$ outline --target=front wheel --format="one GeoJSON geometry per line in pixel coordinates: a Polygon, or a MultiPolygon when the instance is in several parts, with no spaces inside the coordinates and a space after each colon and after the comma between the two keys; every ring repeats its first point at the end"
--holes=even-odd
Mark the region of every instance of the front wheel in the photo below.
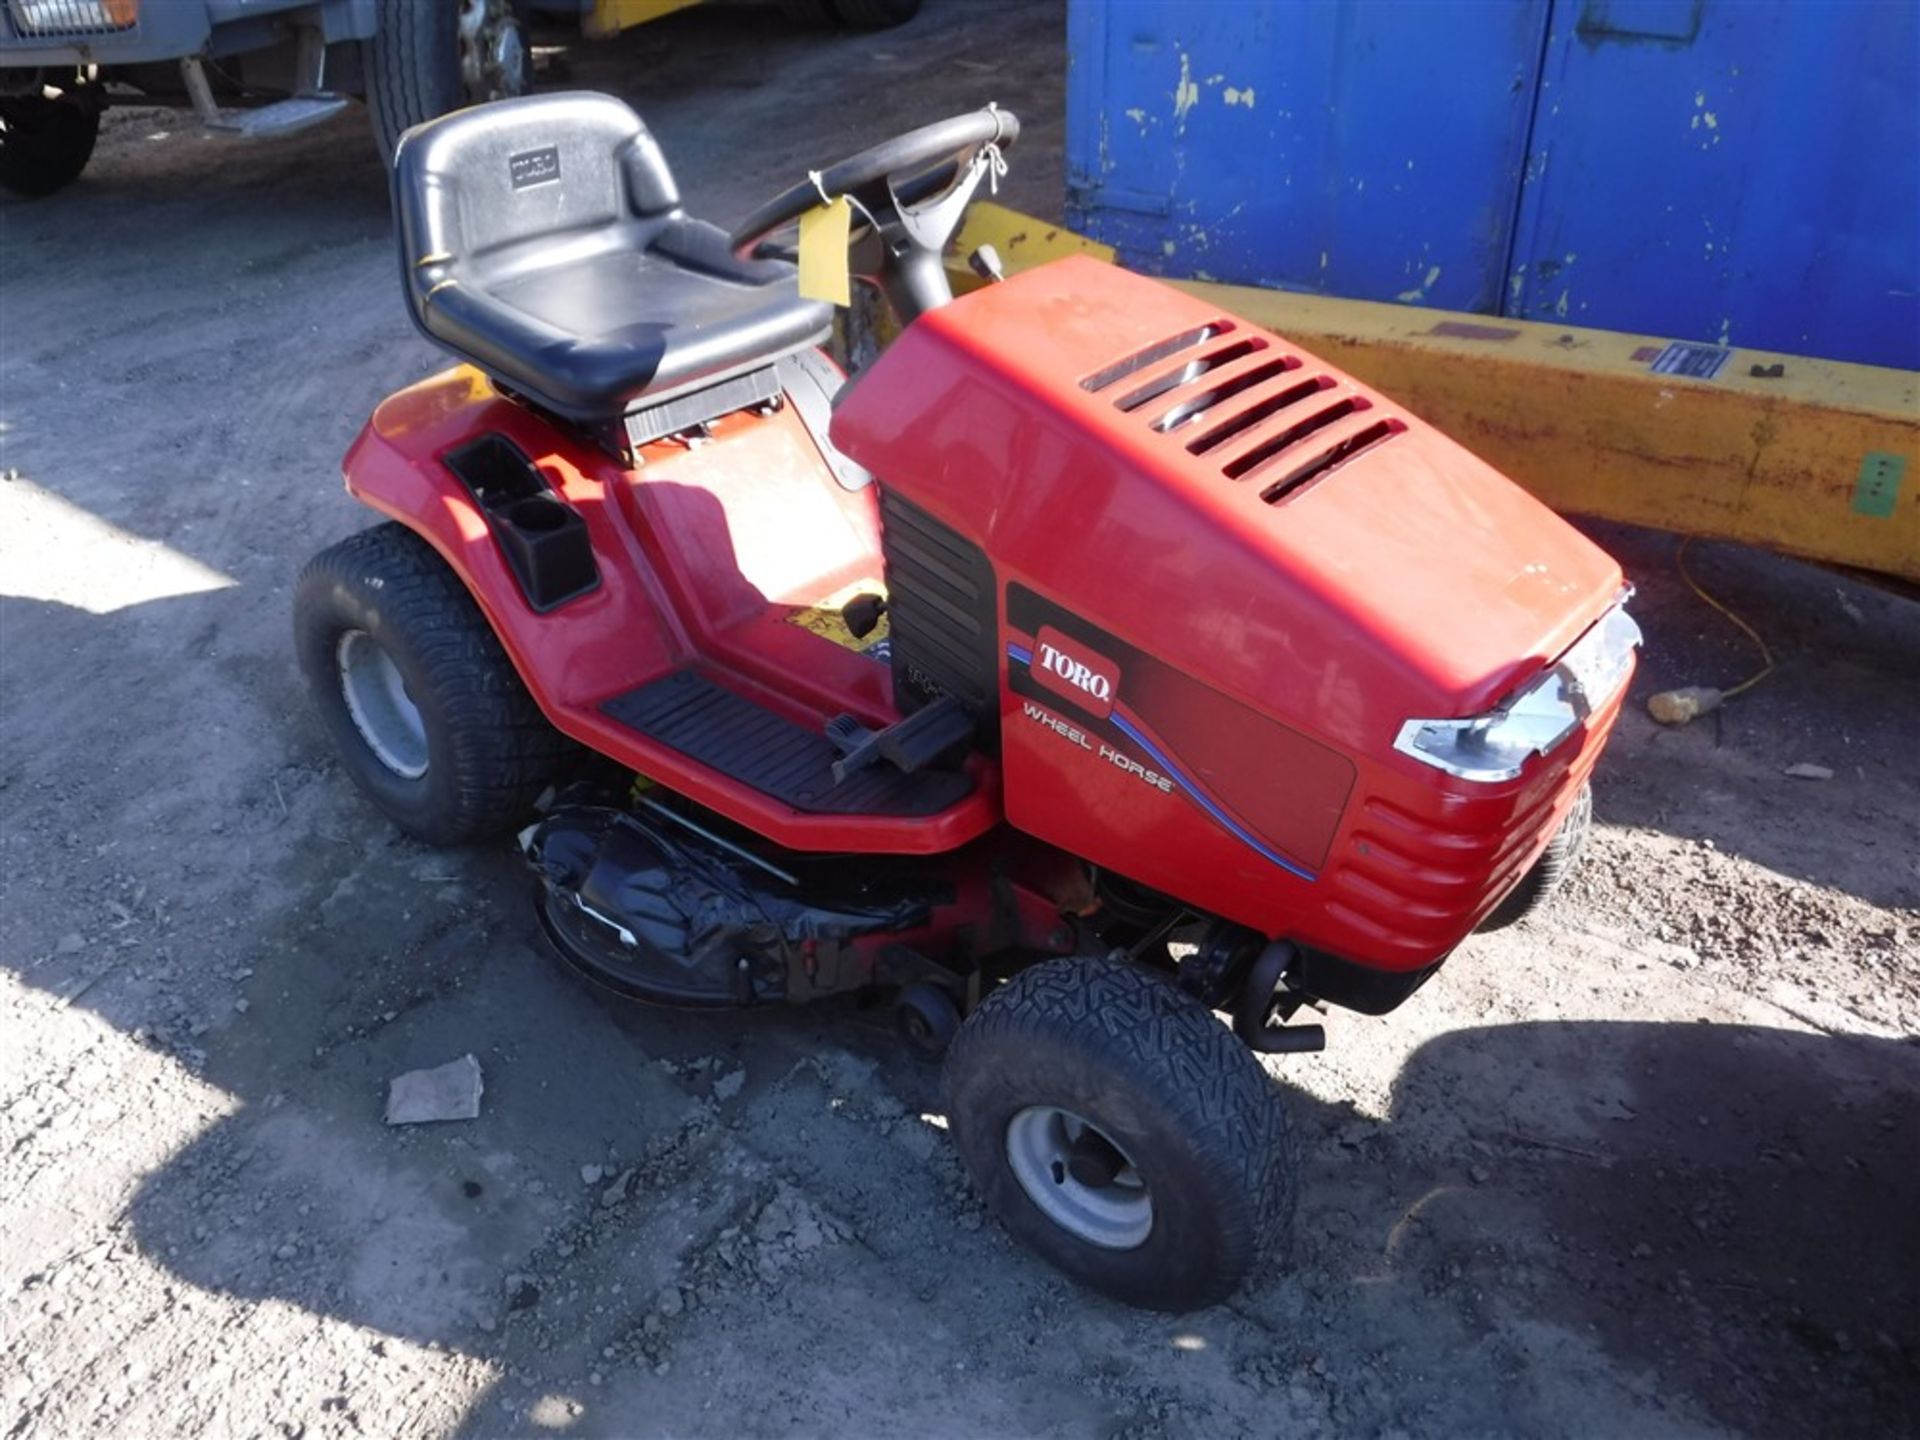
{"type": "Polygon", "coordinates": [[[1075,1280],[1129,1304],[1185,1312],[1222,1301],[1239,1288],[1266,1255],[1285,1248],[1292,1227],[1297,1169],[1287,1120],[1272,1082],[1251,1054],[1203,1006],[1160,976],[1118,960],[1074,958],[1048,961],[1023,972],[987,998],[964,1025],[947,1055],[945,1081],[948,1121],[962,1160],[986,1203],[1017,1238],[1075,1280]]]}
{"type": "Polygon", "coordinates": [[[297,657],[322,718],[351,777],[397,826],[432,845],[455,845],[513,828],[528,819],[534,799],[555,779],[573,746],[544,719],[473,598],[431,547],[411,530],[391,522],[354,535],[315,556],[298,579],[293,603],[297,657]]]}
{"type": "Polygon", "coordinates": [[[21,197],[36,198],[52,194],[77,179],[88,162],[96,144],[100,123],[100,108],[70,94],[52,98],[38,95],[19,95],[0,98],[0,187],[21,197]]]}
{"type": "Polygon", "coordinates": [[[1483,932],[1507,928],[1538,913],[1551,900],[1579,864],[1590,836],[1592,825],[1592,798],[1590,785],[1583,785],[1573,804],[1538,859],[1477,928],[1483,932]]]}

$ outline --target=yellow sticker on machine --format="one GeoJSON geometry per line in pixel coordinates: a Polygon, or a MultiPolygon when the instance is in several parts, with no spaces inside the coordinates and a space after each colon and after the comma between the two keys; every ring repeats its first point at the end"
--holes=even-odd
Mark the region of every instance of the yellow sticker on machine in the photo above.
{"type": "Polygon", "coordinates": [[[788,621],[838,645],[882,662],[890,662],[888,617],[882,612],[874,626],[863,636],[856,636],[849,626],[844,612],[848,604],[864,594],[884,602],[887,594],[884,584],[878,581],[860,581],[849,585],[810,605],[794,608],[786,617],[788,621]]]}

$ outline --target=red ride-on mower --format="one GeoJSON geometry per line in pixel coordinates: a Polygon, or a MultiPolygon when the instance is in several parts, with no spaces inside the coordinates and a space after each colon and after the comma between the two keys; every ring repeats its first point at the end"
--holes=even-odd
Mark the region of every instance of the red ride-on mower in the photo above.
{"type": "Polygon", "coordinates": [[[1064,260],[953,300],[941,257],[975,188],[1019,130],[993,108],[916,130],[804,179],[728,234],[685,213],[661,151],[630,108],[603,95],[561,94],[484,105],[414,128],[400,144],[393,178],[405,290],[418,327],[466,362],[386,399],[346,458],[347,488],[390,520],[320,554],[299,580],[295,628],[301,663],[350,773],[399,826],[446,845],[520,827],[546,934],[572,965],[624,995],[683,1007],[785,1004],[852,992],[893,997],[908,1037],[944,1057],[949,1127],[979,1191],[1015,1235],[1072,1276],[1129,1302],[1180,1310],[1225,1298],[1289,1229],[1296,1174],[1278,1091],[1253,1054],[1321,1049],[1321,1027],[1288,1023],[1306,1006],[1385,1012],[1404,1000],[1472,930],[1536,904],[1578,848],[1588,778],[1618,712],[1637,642],[1617,564],[1503,477],[1393,403],[1276,336],[1165,286],[1089,260],[1064,260]],[[821,352],[832,309],[803,297],[773,238],[829,196],[853,200],[848,266],[897,310],[901,337],[851,384],[821,352]],[[591,751],[619,783],[575,781],[591,751]]]}

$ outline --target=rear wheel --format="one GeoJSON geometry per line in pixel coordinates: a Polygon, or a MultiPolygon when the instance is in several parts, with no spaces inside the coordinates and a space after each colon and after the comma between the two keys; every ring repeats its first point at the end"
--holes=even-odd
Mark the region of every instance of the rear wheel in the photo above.
{"type": "Polygon", "coordinates": [[[557,775],[573,746],[546,722],[471,596],[425,541],[404,527],[390,522],[351,537],[314,557],[298,579],[293,606],[297,656],[317,706],[350,775],[371,800],[401,828],[434,845],[454,845],[512,828],[525,821],[537,796],[557,775]]]}
{"type": "Polygon", "coordinates": [[[1532,916],[1547,904],[1578,865],[1589,838],[1592,820],[1592,799],[1590,786],[1583,785],[1573,805],[1538,859],[1509,893],[1477,928],[1483,932],[1506,928],[1532,916]]]}
{"type": "Polygon", "coordinates": [[[1128,1303],[1178,1312],[1227,1299],[1291,1233],[1296,1170],[1289,1128],[1273,1084],[1252,1055],[1205,1008],[1166,979],[1122,961],[1078,958],[1049,961],[1025,971],[989,996],[970,1017],[949,1051],[945,1070],[948,1122],[963,1161],[985,1201],[1015,1237],[1079,1282],[1128,1303]]]}
{"type": "Polygon", "coordinates": [[[87,165],[96,144],[101,119],[98,107],[71,94],[53,98],[37,95],[8,96],[0,100],[0,187],[21,197],[35,198],[52,194],[77,179],[87,165]]]}
{"type": "Polygon", "coordinates": [[[376,0],[377,29],[364,48],[367,99],[382,152],[390,161],[401,135],[410,127],[464,106],[527,93],[532,85],[532,58],[523,5],[516,0],[376,0]]]}

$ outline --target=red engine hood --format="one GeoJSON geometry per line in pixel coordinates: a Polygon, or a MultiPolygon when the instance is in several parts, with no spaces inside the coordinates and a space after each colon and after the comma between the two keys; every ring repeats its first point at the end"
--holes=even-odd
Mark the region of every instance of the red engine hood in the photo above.
{"type": "Polygon", "coordinates": [[[1497,471],[1387,399],[1281,338],[1148,278],[1076,257],[979,290],[917,320],[844,396],[831,429],[837,444],[881,479],[983,545],[1004,580],[1018,577],[1231,691],[1317,720],[1320,731],[1374,749],[1404,718],[1477,714],[1566,648],[1618,595],[1622,573],[1610,557],[1497,471]]]}

